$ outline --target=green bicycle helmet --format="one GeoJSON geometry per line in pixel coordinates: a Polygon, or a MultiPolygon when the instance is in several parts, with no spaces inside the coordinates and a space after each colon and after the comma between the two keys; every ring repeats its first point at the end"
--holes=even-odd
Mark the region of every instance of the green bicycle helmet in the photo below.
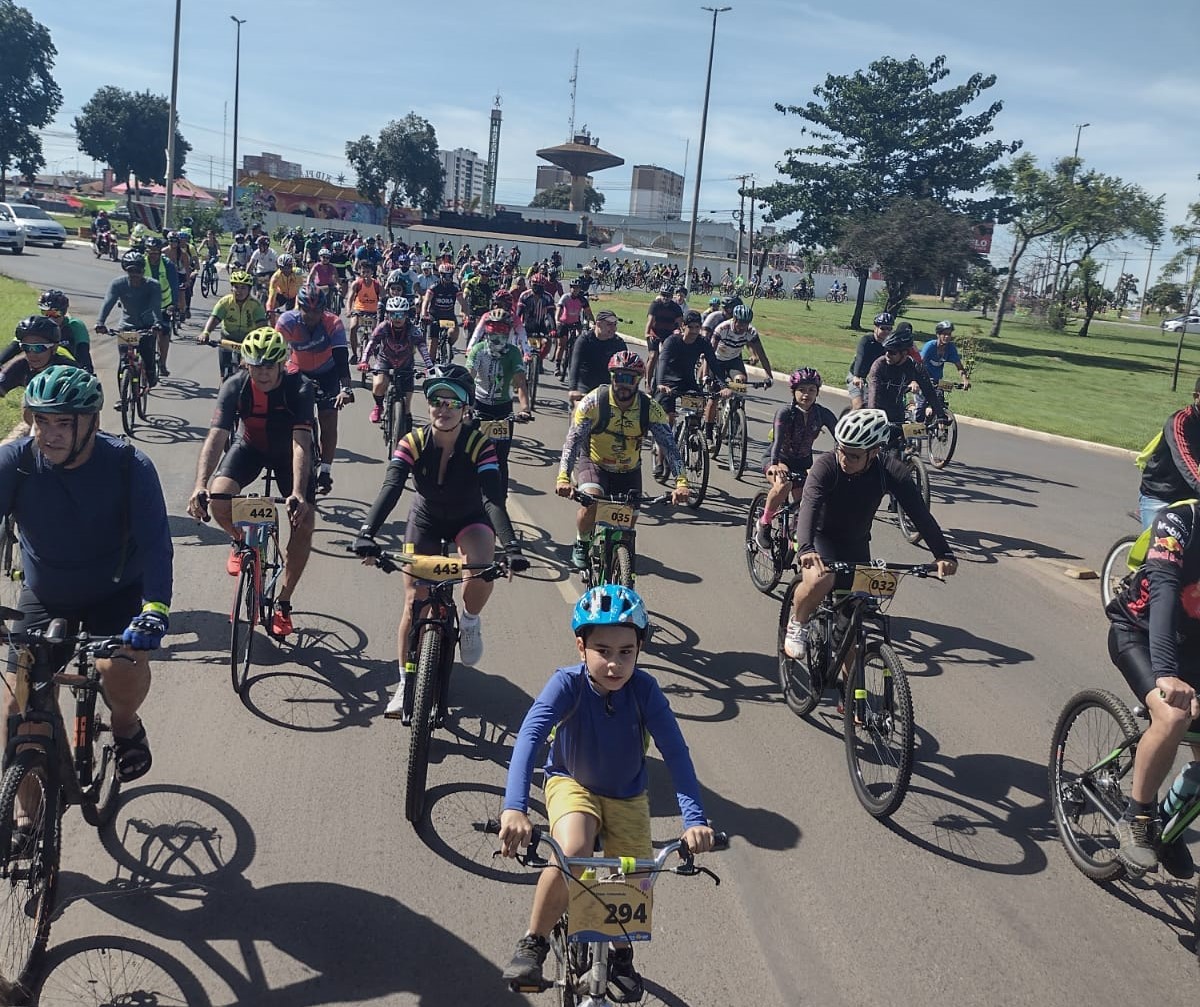
{"type": "Polygon", "coordinates": [[[98,379],[83,369],[67,365],[53,365],[40,372],[29,381],[24,391],[24,406],[36,413],[65,414],[94,414],[101,411],[104,401],[103,391],[98,379]]]}
{"type": "Polygon", "coordinates": [[[240,351],[243,362],[253,365],[281,362],[287,357],[288,351],[286,343],[282,335],[272,327],[264,326],[253,330],[246,335],[242,342],[240,351]]]}
{"type": "Polygon", "coordinates": [[[249,287],[253,285],[253,278],[250,273],[244,270],[236,270],[230,275],[229,282],[231,286],[243,285],[249,287]]]}

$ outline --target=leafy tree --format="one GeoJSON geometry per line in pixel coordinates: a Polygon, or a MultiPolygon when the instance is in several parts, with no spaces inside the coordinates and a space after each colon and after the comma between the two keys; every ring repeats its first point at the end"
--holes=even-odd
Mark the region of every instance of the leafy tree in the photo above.
{"type": "MultiPolygon", "coordinates": [[[[98,89],[73,121],[80,149],[93,158],[108,164],[118,179],[127,182],[132,174],[133,180],[166,184],[166,149],[170,108],[168,98],[149,92],[130,92],[111,84],[98,89]]],[[[192,148],[176,127],[174,177],[183,177],[187,154],[192,148]]],[[[127,205],[131,210],[132,192],[127,190],[127,205]]]]}
{"type": "Polygon", "coordinates": [[[962,304],[969,309],[978,309],[985,320],[989,312],[999,304],[999,272],[989,265],[982,265],[969,270],[959,298],[962,304]]]}
{"type": "Polygon", "coordinates": [[[27,9],[17,6],[14,0],[0,0],[0,106],[0,200],[6,197],[5,181],[9,167],[15,165],[23,175],[35,174],[45,163],[38,131],[49,123],[62,104],[61,92],[51,73],[57,51],[46,28],[35,20],[27,9]]]}
{"type": "MultiPolygon", "coordinates": [[[[770,205],[767,221],[778,221],[795,214],[799,219],[780,237],[807,247],[838,248],[851,216],[879,214],[899,197],[930,201],[981,220],[995,209],[995,201],[978,201],[967,195],[988,185],[998,159],[1019,149],[1020,142],[974,142],[993,131],[992,122],[1003,106],[998,100],[975,115],[964,114],[967,107],[995,84],[996,76],[974,73],[965,83],[942,90],[935,89],[950,73],[941,55],[928,64],[911,55],[906,61],[885,57],[848,76],[829,75],[813,91],[818,100],[802,105],[775,104],[780,113],[799,116],[809,124],[800,131],[812,141],[787,151],[776,169],[789,180],[756,190],[755,196],[770,205]]],[[[860,327],[870,262],[856,265],[860,289],[850,325],[860,327]]],[[[887,262],[878,264],[888,273],[887,262]]]]}
{"type": "Polygon", "coordinates": [[[1191,260],[1196,260],[1195,266],[1191,271],[1191,279],[1186,289],[1182,289],[1182,302],[1178,310],[1190,310],[1196,302],[1197,279],[1200,274],[1200,200],[1189,204],[1184,223],[1171,228],[1172,239],[1180,246],[1176,253],[1163,267],[1160,278],[1165,281],[1178,274],[1188,275],[1191,260]]]}
{"type": "Polygon", "coordinates": [[[266,202],[261,198],[264,188],[259,182],[251,182],[245,185],[239,185],[240,194],[237,199],[238,215],[243,227],[247,230],[255,224],[263,225],[265,218],[266,202]]]}
{"type": "Polygon", "coordinates": [[[1160,282],[1148,288],[1145,298],[1146,308],[1158,310],[1160,314],[1164,314],[1168,311],[1182,312],[1184,307],[1184,300],[1185,292],[1182,284],[1173,282],[1160,282]]]}
{"type": "Polygon", "coordinates": [[[427,120],[411,112],[402,119],[388,123],[381,131],[377,141],[364,134],[358,140],[346,142],[346,158],[357,174],[357,191],[374,205],[385,210],[389,239],[393,239],[391,223],[392,211],[406,203],[416,206],[430,214],[441,204],[444,190],[444,174],[438,155],[438,146],[435,130],[427,120]]]}
{"type": "Polygon", "coordinates": [[[1139,282],[1136,276],[1130,273],[1124,273],[1119,277],[1114,290],[1114,304],[1119,310],[1127,307],[1131,296],[1136,296],[1139,289],[1139,282]]]}
{"type": "MultiPolygon", "coordinates": [[[[570,186],[567,182],[549,187],[536,194],[529,207],[565,210],[570,209],[570,186]]],[[[606,197],[590,186],[585,186],[585,212],[592,213],[602,210],[606,197]]]]}

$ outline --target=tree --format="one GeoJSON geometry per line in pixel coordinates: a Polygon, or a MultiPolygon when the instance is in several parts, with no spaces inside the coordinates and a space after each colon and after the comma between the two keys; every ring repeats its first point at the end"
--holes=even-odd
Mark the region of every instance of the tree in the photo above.
{"type": "Polygon", "coordinates": [[[1157,309],[1161,315],[1169,311],[1183,312],[1185,292],[1182,284],[1173,282],[1160,282],[1148,288],[1145,298],[1146,309],[1157,309]]]}
{"type": "Polygon", "coordinates": [[[0,200],[6,197],[5,181],[9,167],[15,164],[23,175],[34,173],[45,164],[38,130],[49,123],[62,104],[61,92],[51,73],[57,51],[46,28],[34,20],[28,10],[15,4],[14,0],[0,0],[0,52],[3,56],[0,72],[0,200]]]}
{"type": "MultiPolygon", "coordinates": [[[[107,164],[121,181],[128,182],[131,175],[137,181],[166,184],[166,149],[170,107],[167,98],[147,91],[134,93],[109,84],[98,89],[73,121],[80,149],[93,158],[107,164]]],[[[175,135],[175,153],[174,178],[183,176],[187,153],[192,149],[177,128],[175,135]]],[[[132,191],[127,191],[127,206],[131,209],[132,191]]]]}
{"type": "MultiPolygon", "coordinates": [[[[998,100],[976,115],[964,115],[965,108],[995,84],[996,76],[975,73],[963,84],[939,91],[934,88],[950,74],[941,55],[927,65],[912,55],[904,62],[886,56],[849,76],[829,76],[813,90],[818,100],[802,105],[775,104],[779,113],[798,116],[810,124],[800,131],[813,141],[787,151],[776,169],[790,180],[756,190],[756,197],[770,205],[767,221],[779,221],[796,213],[798,219],[779,239],[834,250],[851,215],[879,213],[899,196],[931,201],[977,219],[984,219],[996,208],[993,200],[975,200],[966,195],[987,186],[999,158],[1018,149],[1020,142],[973,142],[993,131],[992,122],[1003,106],[998,100]]],[[[859,328],[870,263],[856,267],[860,289],[850,326],[859,328]]]]}
{"type": "MultiPolygon", "coordinates": [[[[552,186],[537,193],[529,205],[533,208],[543,208],[561,210],[569,210],[571,184],[563,183],[552,186]]],[[[585,189],[585,212],[591,213],[598,212],[602,209],[605,202],[605,196],[588,185],[585,189]]]]}
{"type": "Polygon", "coordinates": [[[1124,273],[1119,277],[1114,290],[1114,303],[1118,310],[1118,318],[1120,310],[1126,308],[1131,296],[1136,296],[1139,289],[1139,281],[1135,274],[1124,273]]]}
{"type": "Polygon", "coordinates": [[[392,211],[406,203],[417,206],[424,212],[433,213],[442,202],[445,180],[438,154],[436,133],[432,125],[413,111],[402,119],[388,123],[381,131],[377,141],[366,135],[346,143],[346,158],[357,174],[356,190],[374,205],[385,210],[389,239],[393,239],[391,223],[392,211]]]}
{"type": "Polygon", "coordinates": [[[969,309],[978,309],[985,320],[989,311],[997,306],[999,299],[999,278],[998,271],[987,264],[971,269],[968,273],[960,298],[961,302],[969,309]]]}
{"type": "Polygon", "coordinates": [[[1182,299],[1185,303],[1180,305],[1180,310],[1190,311],[1196,300],[1197,279],[1200,274],[1200,200],[1189,204],[1184,223],[1171,228],[1172,238],[1180,247],[1173,257],[1162,267],[1160,287],[1173,276],[1182,273],[1186,277],[1189,273],[1189,265],[1194,258],[1197,266],[1190,271],[1191,278],[1185,289],[1181,287],[1182,299]]]}

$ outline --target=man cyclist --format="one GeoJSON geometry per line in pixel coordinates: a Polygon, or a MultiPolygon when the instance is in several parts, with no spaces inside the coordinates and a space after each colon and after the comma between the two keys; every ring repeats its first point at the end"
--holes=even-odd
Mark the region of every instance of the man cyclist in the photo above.
{"type": "Polygon", "coordinates": [[[369,235],[363,244],[354,251],[354,262],[356,269],[364,263],[369,263],[376,271],[382,263],[383,255],[377,245],[377,238],[373,235],[369,235]]]}
{"type": "Polygon", "coordinates": [[[265,235],[261,235],[256,242],[256,247],[251,256],[247,267],[256,284],[265,292],[268,286],[269,280],[278,268],[278,255],[270,246],[269,238],[265,235]]]}
{"type": "Polygon", "coordinates": [[[1200,379],[1196,380],[1190,405],[1172,414],[1165,423],[1160,433],[1138,460],[1144,463],[1139,489],[1139,510],[1143,528],[1149,527],[1156,513],[1173,502],[1200,496],[1200,379]]]}
{"type": "MultiPolygon", "coordinates": [[[[970,387],[969,376],[954,341],[954,324],[950,321],[944,320],[937,323],[935,327],[935,338],[926,342],[920,350],[920,356],[935,388],[943,381],[945,363],[952,363],[958,371],[964,391],[970,387]]],[[[919,396],[916,403],[919,415],[931,415],[932,407],[919,396]]],[[[944,400],[941,390],[937,388],[939,400],[944,400]]]]}
{"type": "Polygon", "coordinates": [[[850,399],[850,409],[854,410],[862,407],[865,396],[865,388],[867,377],[871,367],[883,354],[882,342],[892,333],[894,321],[892,315],[885,311],[875,316],[872,331],[863,335],[859,340],[854,358],[847,376],[847,389],[850,399]]]}
{"type": "MultiPolygon", "coordinates": [[[[667,415],[669,424],[674,428],[677,397],[684,395],[702,395],[703,391],[697,378],[697,369],[703,360],[709,381],[713,381],[719,366],[711,344],[701,337],[701,317],[698,312],[688,311],[683,318],[683,331],[670,336],[662,343],[655,377],[652,383],[654,390],[653,399],[662,406],[667,415]]],[[[665,476],[665,463],[661,449],[656,447],[654,475],[657,480],[665,476]]],[[[704,412],[705,427],[711,430],[716,407],[715,401],[706,401],[704,412]]],[[[722,389],[722,395],[727,396],[729,391],[722,389]]]]}
{"type": "MultiPolygon", "coordinates": [[[[231,292],[218,299],[201,333],[199,342],[204,345],[212,345],[210,334],[220,324],[223,340],[241,343],[249,332],[267,324],[266,312],[258,300],[251,296],[252,276],[244,270],[235,270],[230,276],[231,292]]],[[[218,350],[220,375],[223,380],[233,374],[237,367],[234,351],[221,346],[218,350]]]]}
{"type": "Polygon", "coordinates": [[[579,277],[570,280],[568,292],[564,294],[558,299],[557,330],[558,341],[555,350],[555,376],[562,378],[567,374],[570,363],[570,354],[573,350],[572,336],[577,341],[582,331],[584,319],[594,324],[594,317],[587,297],[583,293],[579,277]]]}
{"type": "Polygon", "coordinates": [[[227,270],[245,270],[248,266],[250,257],[253,250],[244,233],[239,232],[235,234],[227,256],[226,263],[227,270]]]}
{"type": "Polygon", "coordinates": [[[521,350],[511,342],[512,315],[502,307],[489,312],[483,321],[485,337],[466,353],[465,366],[474,381],[476,417],[481,420],[508,420],[508,436],[493,440],[499,464],[503,500],[507,500],[509,481],[508,460],[513,432],[513,421],[526,422],[532,418],[521,350]],[[518,398],[519,412],[513,416],[513,390],[518,398]]]}
{"type": "Polygon", "coordinates": [[[317,288],[306,285],[299,290],[296,308],[280,316],[275,327],[284,337],[290,351],[286,369],[291,373],[300,373],[312,380],[316,388],[316,404],[319,433],[320,465],[317,475],[317,489],[322,494],[330,493],[333,485],[331,467],[336,452],[338,433],[338,410],[354,399],[350,382],[349,353],[345,329],[339,317],[325,309],[325,297],[317,288]]]}
{"type": "Polygon", "coordinates": [[[545,277],[538,271],[530,278],[530,288],[518,296],[515,312],[528,337],[541,337],[544,341],[541,356],[545,360],[554,342],[554,317],[555,307],[554,298],[545,290],[545,277]]]}
{"type": "Polygon", "coordinates": [[[572,411],[583,397],[609,380],[608,364],[614,355],[628,350],[625,342],[617,333],[619,318],[612,310],[604,309],[597,314],[593,328],[590,332],[585,329],[575,344],[569,363],[566,381],[568,392],[569,405],[572,411]]]}
{"type": "Polygon", "coordinates": [[[746,379],[746,365],[742,358],[742,350],[748,346],[754,353],[760,365],[766,373],[767,387],[773,382],[773,372],[758,331],[753,325],[753,311],[748,305],[738,304],[732,308],[732,317],[716,325],[711,338],[717,364],[712,374],[718,381],[727,382],[735,378],[746,379]]]}
{"type": "Polygon", "coordinates": [[[420,312],[422,321],[426,324],[431,358],[438,360],[442,332],[441,321],[453,322],[453,327],[448,327],[449,356],[453,357],[453,347],[458,337],[459,327],[455,310],[457,306],[464,316],[468,313],[460,289],[454,280],[453,266],[448,263],[438,265],[437,282],[429,286],[423,297],[420,312]]]}
{"type": "Polygon", "coordinates": [[[958,565],[938,524],[926,506],[904,463],[890,453],[881,454],[881,448],[890,440],[892,428],[886,413],[879,409],[867,408],[845,413],[833,430],[838,449],[818,456],[807,474],[796,523],[796,555],[803,579],[794,594],[792,611],[786,630],[784,649],[787,657],[798,660],[804,653],[806,623],[835,585],[835,575],[826,569],[826,562],[870,563],[871,523],[885,493],[892,493],[918,530],[934,556],[939,577],[954,575],[958,565]]]}
{"type": "MultiPolygon", "coordinates": [[[[181,284],[180,275],[174,263],[163,255],[164,241],[156,236],[150,236],[145,240],[146,272],[148,277],[158,283],[161,289],[163,318],[167,320],[168,312],[173,311],[176,318],[182,318],[181,284]]],[[[170,376],[166,366],[167,353],[170,345],[170,331],[165,323],[163,329],[158,338],[158,344],[160,368],[163,376],[170,376]]]]}
{"type": "MultiPolygon", "coordinates": [[[[109,333],[105,323],[112,309],[119,303],[122,310],[121,330],[134,330],[145,331],[138,348],[152,389],[157,383],[156,341],[163,328],[161,311],[162,297],[160,284],[145,277],[145,259],[141,253],[131,250],[122,255],[121,263],[124,274],[111,282],[94,327],[96,334],[109,333]]],[[[122,408],[119,401],[114,408],[122,408]]]]}
{"type": "Polygon", "coordinates": [[[41,315],[34,315],[21,320],[15,328],[13,345],[5,350],[4,356],[9,358],[0,369],[0,397],[17,388],[24,388],[34,376],[54,364],[75,366],[75,359],[61,341],[61,333],[58,323],[52,319],[41,315]],[[15,347],[15,353],[9,354],[15,347]]]}
{"type": "MultiPolygon", "coordinates": [[[[910,355],[914,340],[911,325],[902,322],[882,343],[883,355],[872,364],[867,377],[867,408],[884,410],[892,424],[897,425],[904,423],[906,396],[914,382],[925,401],[931,404],[935,414],[940,420],[945,418],[944,408],[923,364],[915,362],[910,355]]],[[[903,438],[898,426],[893,426],[893,445],[900,443],[903,438]]]]}
{"type": "Polygon", "coordinates": [[[674,285],[667,281],[661,287],[657,296],[650,302],[644,334],[648,350],[647,367],[648,378],[652,380],[656,369],[658,353],[662,341],[678,330],[685,311],[673,300],[674,285]]]}
{"type": "MultiPolygon", "coordinates": [[[[195,256],[190,244],[190,233],[185,237],[184,232],[167,232],[167,247],[162,250],[163,257],[173,265],[178,275],[178,293],[176,310],[180,312],[180,321],[190,319],[190,306],[195,277],[196,263],[195,256]]],[[[148,239],[146,243],[148,253],[154,246],[154,239],[148,239]]]]}
{"type": "Polygon", "coordinates": [[[357,358],[359,349],[358,331],[361,324],[366,321],[368,332],[372,331],[379,319],[380,310],[384,299],[382,286],[375,277],[376,265],[368,259],[361,259],[356,262],[358,277],[351,285],[347,296],[348,312],[351,318],[349,333],[350,350],[353,356],[357,358]]]}
{"type": "MultiPolygon", "coordinates": [[[[0,516],[14,516],[18,524],[24,579],[16,607],[22,612],[12,631],[44,630],[54,618],[66,618],[71,635],[81,628],[95,637],[122,636],[126,646],[111,658],[96,660],[113,733],[118,779],[128,783],[148,773],[153,759],[138,711],[151,686],[148,652],[159,647],[168,630],[172,587],[173,546],[161,484],[151,460],[134,446],[98,430],[104,394],[96,377],[77,367],[55,365],[38,373],[25,388],[24,407],[31,420],[31,435],[0,447],[0,516]]],[[[18,711],[9,678],[3,721],[18,711]]],[[[20,809],[16,823],[18,831],[25,822],[20,809]]],[[[58,657],[70,657],[70,647],[58,657]]]]}
{"type": "Polygon", "coordinates": [[[463,300],[467,308],[466,323],[468,331],[473,331],[491,310],[491,301],[496,288],[489,270],[479,270],[462,283],[463,300]]]}
{"type": "Polygon", "coordinates": [[[276,317],[285,310],[290,310],[295,307],[295,298],[304,280],[296,269],[296,261],[293,255],[286,253],[278,256],[278,268],[271,278],[268,287],[266,310],[270,317],[276,317]]]}
{"type": "MultiPolygon", "coordinates": [[[[676,481],[673,503],[685,504],[690,494],[680,455],[662,406],[639,389],[646,368],[640,356],[630,350],[614,354],[608,362],[610,381],[585,395],[578,403],[562,451],[556,483],[556,494],[568,499],[572,492],[572,473],[579,492],[601,498],[642,491],[641,442],[649,434],[666,457],[666,462],[676,481]]],[[[572,565],[579,570],[585,567],[595,525],[595,504],[580,507],[576,517],[577,533],[571,556],[572,565]]]]}
{"type": "Polygon", "coordinates": [[[334,242],[331,249],[330,261],[334,268],[343,303],[348,289],[349,273],[351,266],[351,257],[343,242],[334,242]]]}
{"type": "MultiPolygon", "coordinates": [[[[68,297],[63,291],[51,288],[42,292],[39,298],[38,306],[42,315],[55,321],[60,330],[59,342],[72,354],[76,365],[94,374],[94,367],[90,352],[90,336],[85,323],[80,319],[69,315],[70,302],[68,297]]],[[[19,348],[14,344],[0,356],[0,365],[5,363],[19,352],[19,348]]]]}
{"type": "Polygon", "coordinates": [[[397,385],[397,394],[403,397],[405,408],[405,429],[400,433],[407,433],[412,427],[411,402],[415,379],[414,366],[414,350],[419,350],[426,370],[434,366],[428,352],[424,332],[412,321],[410,301],[403,297],[392,297],[386,303],[385,320],[374,329],[363,350],[362,362],[358,365],[360,370],[369,370],[372,374],[372,390],[374,405],[369,417],[370,423],[379,423],[382,417],[383,403],[390,383],[394,380],[397,385]]]}

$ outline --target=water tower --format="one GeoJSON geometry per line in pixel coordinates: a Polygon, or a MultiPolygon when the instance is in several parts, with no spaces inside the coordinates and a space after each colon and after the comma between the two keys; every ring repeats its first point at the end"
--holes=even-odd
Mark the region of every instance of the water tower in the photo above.
{"type": "Polygon", "coordinates": [[[582,132],[574,134],[570,142],[538,150],[536,155],[567,171],[571,175],[570,210],[586,212],[585,194],[587,187],[587,176],[594,172],[624,164],[624,159],[599,148],[598,138],[593,139],[585,127],[582,132]]]}

